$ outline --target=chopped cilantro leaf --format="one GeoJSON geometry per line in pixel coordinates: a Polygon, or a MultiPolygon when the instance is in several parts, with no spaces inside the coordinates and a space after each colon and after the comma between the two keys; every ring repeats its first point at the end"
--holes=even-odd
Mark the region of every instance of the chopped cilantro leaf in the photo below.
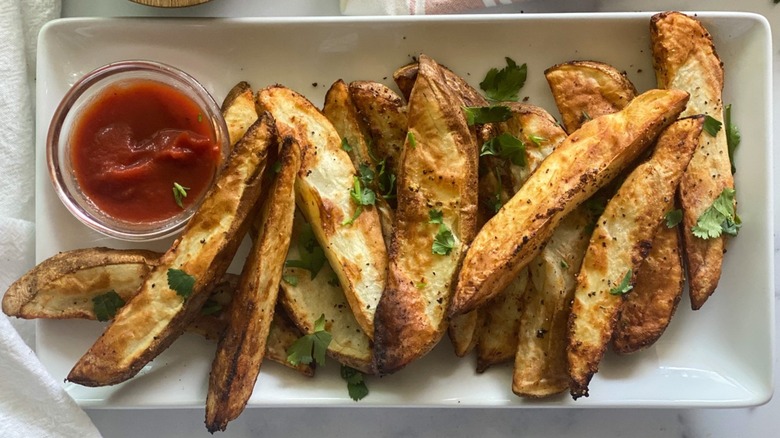
{"type": "Polygon", "coordinates": [[[113,318],[118,310],[125,304],[124,300],[113,290],[112,290],[92,298],[93,306],[93,310],[98,321],[107,321],[113,318]]]}
{"type": "Polygon", "coordinates": [[[610,293],[614,295],[622,295],[627,293],[633,289],[633,285],[631,285],[631,279],[633,274],[631,269],[629,269],[621,281],[619,285],[614,288],[610,289],[610,293]]]}
{"type": "Polygon", "coordinates": [[[741,226],[741,221],[735,212],[734,205],[735,189],[726,187],[714,201],[699,217],[696,224],[691,230],[694,236],[702,239],[717,238],[724,232],[731,235],[737,235],[738,231],[741,226]]]}
{"type": "Polygon", "coordinates": [[[703,130],[709,134],[710,136],[715,137],[720,130],[722,125],[721,122],[708,115],[705,118],[703,126],[703,130]]]}
{"type": "Polygon", "coordinates": [[[582,115],[581,120],[583,122],[591,121],[592,119],[590,115],[585,111],[582,111],[582,115]]]}
{"type": "Polygon", "coordinates": [[[352,216],[342,221],[342,226],[345,226],[352,225],[357,218],[359,217],[363,210],[362,206],[357,206],[352,216]]]}
{"type": "Polygon", "coordinates": [[[489,99],[493,101],[518,101],[518,93],[525,83],[527,75],[527,68],[526,64],[518,66],[515,61],[508,57],[505,58],[507,66],[499,70],[496,68],[491,68],[486,75],[484,79],[479,85],[489,99]]]}
{"type": "Polygon", "coordinates": [[[347,383],[348,391],[350,398],[357,402],[367,396],[369,392],[364,380],[363,374],[357,370],[345,365],[341,365],[340,375],[347,383]]]}
{"type": "Polygon", "coordinates": [[[297,286],[298,284],[298,279],[296,276],[292,275],[283,275],[282,278],[283,281],[293,286],[297,286]]]}
{"type": "Polygon", "coordinates": [[[282,166],[281,161],[276,161],[273,165],[272,169],[275,174],[276,174],[280,173],[281,169],[282,166]]]}
{"type": "Polygon", "coordinates": [[[325,362],[325,354],[333,336],[325,330],[325,316],[323,313],[314,323],[313,333],[302,336],[293,343],[287,351],[287,361],[294,366],[301,364],[309,364],[313,361],[322,367],[325,362]]]}
{"type": "Polygon", "coordinates": [[[449,255],[455,244],[454,236],[449,228],[445,224],[440,224],[438,231],[434,238],[432,246],[432,253],[440,255],[449,255]]]}
{"type": "Polygon", "coordinates": [[[416,288],[419,289],[423,289],[428,285],[424,282],[419,282],[416,284],[416,288]]]}
{"type": "Polygon", "coordinates": [[[417,146],[417,144],[416,139],[414,135],[410,130],[407,134],[407,140],[411,148],[415,149],[417,146]]]}
{"type": "Polygon", "coordinates": [[[525,149],[525,145],[520,139],[509,133],[503,133],[498,136],[486,141],[481,148],[480,156],[489,155],[496,155],[511,161],[515,165],[522,167],[526,167],[525,149]]]}
{"type": "Polygon", "coordinates": [[[570,268],[569,267],[569,265],[565,260],[561,260],[560,263],[561,268],[566,269],[570,268]]]}
{"type": "Polygon", "coordinates": [[[341,147],[344,151],[348,152],[352,151],[352,147],[351,147],[346,138],[343,138],[341,143],[341,147]]]}
{"type": "Polygon", "coordinates": [[[324,253],[317,240],[311,225],[307,223],[302,229],[299,236],[298,241],[299,254],[300,260],[286,260],[285,266],[305,269],[309,271],[312,279],[314,279],[325,263],[326,259],[324,253]]]}
{"type": "Polygon", "coordinates": [[[726,127],[726,131],[728,154],[731,165],[731,171],[733,175],[736,171],[734,158],[734,154],[741,141],[741,135],[737,127],[731,121],[731,106],[730,104],[725,107],[724,120],[726,127]]]}
{"type": "Polygon", "coordinates": [[[542,143],[547,141],[547,139],[543,137],[535,135],[529,135],[528,137],[532,142],[538,146],[541,146],[542,143]]]}
{"type": "Polygon", "coordinates": [[[195,278],[182,270],[176,269],[168,269],[167,274],[168,284],[169,288],[173,290],[185,300],[192,294],[195,282],[195,278]]]}
{"type": "Polygon", "coordinates": [[[673,228],[681,222],[683,218],[683,213],[681,209],[677,209],[667,212],[664,216],[667,228],[673,228]]]}
{"type": "Polygon", "coordinates": [[[375,173],[369,165],[361,163],[358,167],[358,170],[360,177],[361,182],[366,186],[368,186],[374,181],[375,173]]]}
{"type": "Polygon", "coordinates": [[[508,120],[512,114],[509,107],[500,105],[495,106],[481,107],[463,107],[465,117],[468,125],[483,124],[495,122],[502,122],[508,120]]]}
{"type": "Polygon", "coordinates": [[[180,208],[184,208],[183,205],[183,198],[187,197],[187,193],[188,187],[184,187],[178,183],[174,181],[172,191],[173,191],[173,195],[175,202],[180,208]]]}
{"type": "Polygon", "coordinates": [[[216,301],[208,298],[201,309],[201,315],[211,315],[220,312],[222,309],[222,305],[216,301]]]}
{"type": "Polygon", "coordinates": [[[428,223],[431,224],[442,224],[443,222],[443,214],[441,210],[434,209],[430,209],[428,213],[429,219],[428,223]]]}
{"type": "MultiPolygon", "coordinates": [[[[342,222],[342,225],[351,225],[363,211],[363,206],[375,204],[376,198],[374,191],[367,187],[361,188],[360,177],[359,179],[356,175],[353,180],[353,187],[350,192],[350,196],[357,206],[357,207],[352,217],[342,222]]],[[[373,171],[372,173],[372,179],[373,177],[373,171]]]]}

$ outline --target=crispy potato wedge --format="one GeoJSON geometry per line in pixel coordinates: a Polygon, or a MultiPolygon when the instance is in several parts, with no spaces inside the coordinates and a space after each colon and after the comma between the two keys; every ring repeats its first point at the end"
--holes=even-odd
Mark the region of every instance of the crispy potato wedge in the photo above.
{"type": "MultiPolygon", "coordinates": [[[[323,113],[333,125],[342,140],[347,142],[347,151],[355,168],[371,182],[371,188],[375,194],[375,206],[379,215],[384,241],[387,245],[391,239],[394,213],[392,207],[384,197],[385,193],[380,186],[380,172],[387,172],[387,163],[382,163],[379,167],[372,157],[369,149],[369,142],[372,138],[361,122],[348,86],[341,80],[337,80],[327,92],[323,109],[323,113]]],[[[401,146],[403,141],[403,134],[401,134],[401,146]]]]}
{"type": "Polygon", "coordinates": [[[354,81],[349,84],[349,91],[361,121],[368,131],[371,141],[369,153],[373,155],[375,165],[384,160],[387,171],[397,176],[400,163],[400,158],[406,136],[408,120],[407,109],[401,97],[385,85],[370,81],[354,81]]]}
{"type": "MultiPolygon", "coordinates": [[[[668,228],[665,224],[661,224],[653,241],[653,247],[637,273],[636,282],[633,289],[624,300],[612,340],[613,350],[620,354],[627,354],[649,347],[662,335],[671,320],[682,295],[685,279],[682,262],[678,227],[668,228]]],[[[674,210],[674,200],[666,203],[666,212],[674,210]]]]}
{"type": "Polygon", "coordinates": [[[523,186],[481,230],[466,253],[450,311],[451,316],[470,311],[494,296],[504,288],[519,271],[537,255],[562,218],[613,178],[647,147],[661,130],[677,117],[687,101],[687,93],[677,90],[651,90],[634,99],[623,111],[592,120],[573,133],[544,160],[523,186]]]}
{"type": "Polygon", "coordinates": [[[103,334],[73,368],[67,377],[70,381],[87,386],[99,386],[115,384],[131,378],[147,363],[169,346],[198,315],[216,281],[225,273],[248,227],[248,218],[260,194],[262,177],[269,147],[275,147],[276,135],[270,115],[264,113],[236,146],[215,184],[181,235],[147,276],[140,290],[119,312],[103,334]],[[188,296],[181,295],[171,288],[168,278],[171,269],[183,271],[195,281],[188,296]]]}
{"type": "Polygon", "coordinates": [[[664,217],[668,203],[673,199],[678,184],[694,152],[704,117],[693,117],[675,122],[659,136],[653,155],[630,174],[613,198],[609,201],[592,235],[580,270],[569,322],[568,357],[571,395],[575,398],[588,395],[588,385],[599,364],[613,333],[614,326],[626,292],[633,286],[642,262],[648,255],[655,234],[664,217]]]}
{"type": "MultiPolygon", "coordinates": [[[[372,357],[371,340],[362,330],[355,317],[351,311],[338,278],[326,260],[321,267],[315,271],[289,266],[285,268],[279,300],[296,326],[303,332],[309,334],[313,333],[315,322],[321,315],[325,315],[326,329],[332,336],[332,340],[327,349],[328,354],[339,362],[367,374],[374,374],[372,357]]],[[[288,255],[288,260],[304,260],[303,252],[313,248],[317,241],[308,242],[302,241],[309,234],[304,229],[307,225],[302,215],[296,214],[293,229],[293,240],[288,255]]]]}
{"type": "MultiPolygon", "coordinates": [[[[479,92],[470,85],[461,77],[445,66],[439,65],[442,70],[445,81],[455,95],[459,97],[462,101],[463,105],[471,107],[480,106],[487,106],[488,102],[479,92]]],[[[404,97],[408,102],[419,70],[419,62],[405,65],[394,72],[393,77],[404,97]]]]}
{"type": "Polygon", "coordinates": [[[240,415],[253,391],[264,357],[278,294],[283,269],[290,242],[295,205],[295,180],[301,164],[300,146],[290,137],[285,137],[282,142],[279,160],[280,168],[263,203],[260,213],[261,228],[244,265],[239,286],[227,310],[227,326],[218,344],[210,375],[206,403],[206,426],[209,431],[225,430],[227,423],[240,415]]]}
{"type": "Polygon", "coordinates": [[[637,94],[636,89],[626,76],[612,66],[604,63],[593,61],[573,61],[549,67],[544,73],[562,118],[563,126],[567,132],[574,132],[587,120],[622,110],[637,94]]]}
{"type": "Polygon", "coordinates": [[[275,118],[280,134],[293,136],[301,146],[303,159],[296,183],[296,202],[313,229],[332,267],[337,274],[351,308],[360,326],[369,336],[373,336],[374,324],[374,314],[386,282],[387,252],[377,211],[371,206],[357,206],[349,194],[353,191],[356,171],[348,155],[341,147],[341,139],[329,121],[303,96],[282,86],[272,86],[260,91],[257,96],[258,105],[272,113],[275,118]],[[357,208],[363,209],[350,225],[345,223],[355,216],[357,208]]]}
{"type": "Polygon", "coordinates": [[[590,239],[590,230],[596,218],[585,205],[581,205],[565,217],[556,229],[542,251],[528,266],[530,280],[525,294],[523,311],[521,315],[515,355],[512,388],[514,393],[520,396],[538,398],[553,395],[569,389],[569,381],[566,356],[568,322],[571,302],[576,285],[576,277],[590,239]]]}
{"type": "Polygon", "coordinates": [[[501,293],[477,310],[481,317],[481,325],[478,330],[478,340],[476,345],[477,357],[477,372],[482,373],[491,366],[509,361],[514,358],[518,343],[518,332],[521,314],[524,307],[524,297],[528,284],[528,269],[523,269],[501,293]]]}
{"type": "Polygon", "coordinates": [[[231,146],[234,146],[244,135],[249,128],[258,118],[253,92],[250,85],[246,82],[242,81],[235,85],[229,92],[223,102],[221,108],[221,112],[228,128],[229,137],[231,146]]]}
{"type": "Polygon", "coordinates": [[[409,133],[402,157],[398,188],[398,207],[390,257],[388,283],[376,313],[374,346],[377,369],[380,374],[392,373],[429,351],[440,339],[446,328],[446,311],[452,291],[452,286],[465,247],[472,239],[476,230],[477,178],[477,148],[457,99],[452,93],[439,66],[431,58],[421,55],[416,83],[410,97],[409,112],[409,133]],[[440,255],[433,252],[436,235],[446,241],[447,247],[440,255]],[[442,225],[429,223],[429,215],[433,208],[442,212],[442,225]]]}
{"type": "MultiPolygon", "coordinates": [[[[719,121],[723,121],[723,109],[722,92],[724,84],[723,65],[715,50],[711,36],[698,20],[678,12],[666,12],[652,16],[650,24],[653,61],[659,87],[678,89],[691,93],[691,98],[682,116],[701,114],[708,115],[719,121]]],[[[683,237],[688,274],[691,305],[694,310],[700,309],[717,286],[721,273],[726,241],[725,235],[705,240],[695,237],[691,230],[700,216],[720,194],[724,188],[733,188],[734,184],[728,152],[725,129],[720,129],[715,136],[702,132],[699,145],[680,185],[679,197],[683,213],[683,237]]]]}
{"type": "Polygon", "coordinates": [[[140,250],[116,250],[102,247],[82,249],[60,253],[40,263],[11,285],[3,297],[2,310],[6,315],[29,319],[34,318],[54,318],[58,319],[79,318],[96,319],[93,307],[93,298],[113,289],[126,302],[136,294],[144,278],[156,263],[161,254],[150,251],[140,250]]]}
{"type": "Polygon", "coordinates": [[[455,354],[459,357],[464,357],[476,347],[478,339],[478,328],[481,322],[478,308],[477,310],[456,316],[449,321],[448,328],[448,335],[453,345],[455,354]]]}

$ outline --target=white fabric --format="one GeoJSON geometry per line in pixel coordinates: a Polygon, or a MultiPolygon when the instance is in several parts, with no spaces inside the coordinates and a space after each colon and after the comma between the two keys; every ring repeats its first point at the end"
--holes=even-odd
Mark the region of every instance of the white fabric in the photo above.
{"type": "MultiPolygon", "coordinates": [[[[0,292],[4,290],[34,264],[34,102],[35,52],[38,31],[45,22],[59,16],[61,3],[57,0],[0,0],[0,103],[0,202],[0,262],[4,266],[0,271],[0,292]]],[[[33,324],[28,321],[12,321],[0,312],[0,437],[100,437],[99,433],[87,416],[43,367],[30,347],[34,340],[33,324]]]]}
{"type": "Polygon", "coordinates": [[[438,14],[455,13],[482,8],[521,2],[524,0],[340,0],[341,12],[346,15],[415,15],[438,14]]]}

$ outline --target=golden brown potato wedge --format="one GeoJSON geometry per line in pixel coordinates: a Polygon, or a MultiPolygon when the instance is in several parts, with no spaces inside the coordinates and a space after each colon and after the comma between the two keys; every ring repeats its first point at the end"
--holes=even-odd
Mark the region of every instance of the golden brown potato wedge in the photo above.
{"type": "Polygon", "coordinates": [[[373,206],[357,205],[351,194],[356,188],[356,171],[348,155],[341,147],[341,139],[329,121],[303,96],[282,86],[272,86],[260,91],[257,96],[258,105],[272,113],[275,118],[280,134],[293,136],[301,146],[303,159],[296,183],[296,202],[313,229],[332,267],[337,274],[351,308],[360,326],[369,336],[373,336],[374,314],[386,282],[387,252],[377,211],[373,206]]]}
{"type": "Polygon", "coordinates": [[[542,251],[528,266],[530,280],[525,294],[523,311],[521,315],[514,359],[514,367],[512,387],[514,393],[521,396],[538,398],[553,395],[566,390],[569,385],[566,356],[566,339],[570,305],[576,284],[576,278],[590,238],[590,230],[596,218],[585,205],[581,205],[565,217],[556,229],[542,251]]]}
{"type": "Polygon", "coordinates": [[[206,403],[206,426],[209,431],[225,430],[227,423],[240,415],[253,391],[265,354],[285,260],[290,242],[295,205],[294,183],[301,164],[300,147],[290,136],[282,140],[279,162],[279,171],[273,181],[260,211],[260,229],[242,271],[240,284],[227,310],[227,325],[218,343],[210,375],[206,403]]]}
{"type": "Polygon", "coordinates": [[[501,293],[477,310],[481,318],[481,324],[478,330],[478,338],[476,346],[477,356],[477,372],[481,373],[487,370],[490,366],[510,361],[515,355],[518,344],[518,332],[521,314],[524,307],[524,297],[528,284],[528,269],[523,269],[501,293]]]}
{"type": "Polygon", "coordinates": [[[397,177],[401,154],[406,136],[408,120],[407,109],[401,97],[384,85],[376,82],[366,81],[354,81],[349,84],[349,91],[358,113],[369,134],[370,142],[370,154],[373,154],[374,164],[379,165],[382,160],[385,164],[386,170],[397,177]]]}
{"type": "Polygon", "coordinates": [[[637,94],[635,87],[624,74],[608,64],[594,61],[573,61],[550,67],[545,71],[545,75],[562,118],[563,125],[567,132],[574,132],[587,120],[622,110],[637,94]]]}
{"type": "Polygon", "coordinates": [[[451,316],[470,311],[494,296],[504,288],[519,271],[537,255],[561,219],[608,182],[651,144],[658,133],[678,116],[687,101],[687,93],[677,90],[651,90],[634,99],[623,111],[592,120],[573,133],[544,160],[523,186],[481,230],[474,240],[465,257],[450,311],[451,316]]]}
{"type": "MultiPolygon", "coordinates": [[[[722,90],[724,85],[723,66],[716,52],[710,35],[698,20],[678,12],[665,12],[652,17],[650,25],[653,60],[659,87],[678,89],[691,93],[691,98],[682,116],[704,114],[723,122],[722,90]]],[[[698,148],[680,185],[679,197],[683,213],[683,235],[692,309],[699,309],[714,291],[720,278],[726,237],[722,234],[719,238],[702,239],[695,237],[691,230],[700,216],[726,188],[733,188],[734,184],[728,152],[725,129],[720,129],[714,137],[706,132],[702,132],[698,148]]]]}
{"type": "Polygon", "coordinates": [[[379,372],[383,374],[394,372],[426,353],[438,342],[446,328],[446,311],[451,295],[453,282],[464,250],[475,234],[477,194],[477,155],[476,146],[457,99],[452,93],[435,61],[423,55],[420,59],[419,70],[409,105],[409,133],[402,157],[398,188],[398,207],[393,239],[390,249],[390,263],[387,286],[380,302],[375,321],[375,361],[379,372]],[[429,223],[434,216],[439,216],[439,223],[429,223]]]}
{"type": "Polygon", "coordinates": [[[478,328],[481,321],[479,313],[479,308],[477,310],[463,314],[451,319],[448,326],[448,335],[453,345],[455,354],[459,357],[464,357],[476,347],[478,339],[478,328]]]}
{"type": "Polygon", "coordinates": [[[680,180],[693,154],[704,117],[682,119],[674,123],[659,136],[653,155],[630,174],[615,195],[608,203],[593,233],[579,273],[569,322],[568,357],[571,395],[575,398],[588,395],[588,385],[601,359],[612,336],[615,323],[625,295],[632,289],[642,261],[647,257],[655,234],[665,215],[668,202],[673,198],[680,180]]]}
{"type": "Polygon", "coordinates": [[[113,289],[125,303],[135,295],[144,278],[160,257],[159,253],[142,250],[116,250],[108,248],[88,248],[60,253],[40,263],[11,285],[3,297],[2,310],[6,315],[29,319],[34,318],[55,318],[59,319],[76,318],[96,319],[93,300],[97,296],[113,289]]]}
{"type": "MultiPolygon", "coordinates": [[[[653,247],[637,273],[634,289],[625,297],[612,341],[613,350],[621,355],[638,351],[651,345],[662,335],[669,323],[681,298],[685,279],[682,262],[678,227],[669,228],[663,223],[659,228],[653,241],[653,247]]],[[[666,205],[666,211],[672,211],[675,203],[671,200],[666,205]]]]}
{"type": "MultiPolygon", "coordinates": [[[[379,215],[384,241],[388,245],[392,234],[393,219],[394,215],[393,210],[385,197],[385,188],[380,186],[380,173],[389,171],[387,162],[377,164],[372,157],[368,148],[371,137],[360,120],[348,86],[341,80],[337,80],[327,92],[323,109],[323,113],[331,122],[341,138],[347,144],[342,146],[348,153],[355,168],[370,184],[370,188],[375,192],[375,206],[379,215]]],[[[405,134],[405,124],[401,136],[401,140],[405,134]]],[[[370,129],[375,129],[372,124],[370,129]]]]}
{"type": "MultiPolygon", "coordinates": [[[[370,339],[361,329],[349,306],[338,278],[327,261],[323,260],[323,264],[317,269],[308,269],[289,266],[285,268],[279,299],[290,317],[303,333],[313,334],[316,319],[324,314],[326,322],[326,329],[333,337],[327,349],[328,354],[339,362],[367,374],[373,374],[372,352],[370,339]]],[[[287,259],[297,261],[304,260],[308,257],[316,257],[317,243],[301,214],[296,214],[293,229],[293,239],[287,259]]]]}
{"type": "MultiPolygon", "coordinates": [[[[455,95],[459,97],[462,101],[463,105],[470,107],[488,106],[488,102],[479,92],[470,85],[461,77],[445,66],[440,65],[444,76],[445,81],[455,95]]],[[[404,96],[408,101],[419,70],[419,62],[405,65],[394,72],[393,78],[404,96]]]]}
{"type": "Polygon", "coordinates": [[[253,92],[250,85],[246,82],[242,81],[235,85],[229,92],[222,104],[221,111],[227,127],[231,146],[234,146],[244,135],[249,128],[258,118],[253,92]]]}
{"type": "Polygon", "coordinates": [[[133,376],[145,365],[170,345],[197,316],[215,282],[222,277],[230,263],[248,226],[247,220],[260,194],[262,177],[265,167],[268,149],[275,146],[276,135],[270,115],[264,113],[236,146],[215,184],[181,235],[147,276],[139,292],[121,309],[103,334],[73,368],[66,379],[87,386],[98,386],[116,384],[133,376]],[[172,286],[168,279],[176,280],[177,273],[180,280],[193,282],[188,287],[172,286]]]}

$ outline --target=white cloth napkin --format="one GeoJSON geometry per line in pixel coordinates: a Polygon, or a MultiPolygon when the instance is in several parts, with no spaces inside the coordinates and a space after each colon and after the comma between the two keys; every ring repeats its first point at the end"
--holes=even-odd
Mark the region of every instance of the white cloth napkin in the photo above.
{"type": "MultiPolygon", "coordinates": [[[[34,264],[34,101],[35,53],[38,32],[44,23],[60,15],[60,0],[0,0],[0,103],[0,204],[0,291],[5,291],[10,284],[34,264]]],[[[12,321],[0,312],[0,437],[100,437],[99,433],[88,417],[44,368],[30,347],[34,339],[34,328],[30,321],[12,321]]]]}
{"type": "Polygon", "coordinates": [[[453,13],[520,2],[524,0],[340,0],[341,12],[346,15],[417,15],[453,13]]]}

